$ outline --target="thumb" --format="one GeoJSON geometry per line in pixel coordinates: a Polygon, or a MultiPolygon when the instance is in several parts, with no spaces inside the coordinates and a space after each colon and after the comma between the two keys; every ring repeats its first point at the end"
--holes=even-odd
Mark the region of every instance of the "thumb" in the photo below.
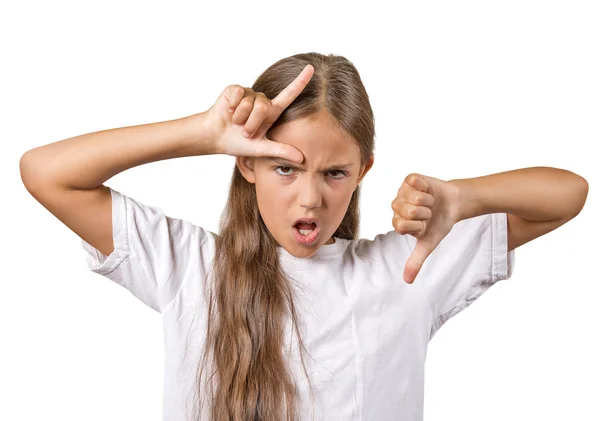
{"type": "Polygon", "coordinates": [[[419,239],[416,244],[415,248],[412,253],[409,257],[405,265],[403,277],[406,283],[412,284],[417,276],[423,265],[425,261],[433,251],[433,248],[429,247],[427,242],[419,239]]]}
{"type": "Polygon", "coordinates": [[[256,149],[257,155],[262,156],[280,157],[293,162],[302,163],[304,160],[304,156],[302,152],[293,146],[286,144],[265,139],[257,141],[256,149]]]}

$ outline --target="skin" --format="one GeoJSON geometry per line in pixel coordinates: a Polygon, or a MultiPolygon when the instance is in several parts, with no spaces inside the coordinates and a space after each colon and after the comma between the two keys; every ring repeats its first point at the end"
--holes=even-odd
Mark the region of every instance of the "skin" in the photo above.
{"type": "Polygon", "coordinates": [[[304,258],[312,256],[321,246],[334,243],[333,234],[339,226],[347,210],[352,194],[374,163],[373,155],[366,165],[360,166],[360,151],[351,138],[341,130],[331,115],[324,110],[315,117],[300,119],[283,124],[273,129],[270,136],[271,140],[291,145],[301,151],[304,156],[302,164],[290,162],[280,163],[269,157],[236,157],[236,164],[246,180],[255,185],[259,210],[264,222],[278,244],[295,257],[304,258]],[[315,244],[308,246],[300,244],[294,238],[292,229],[295,221],[303,217],[313,217],[320,221],[321,231],[315,244]],[[343,168],[338,164],[351,164],[351,167],[343,168]],[[346,176],[340,171],[347,171],[346,176]]]}

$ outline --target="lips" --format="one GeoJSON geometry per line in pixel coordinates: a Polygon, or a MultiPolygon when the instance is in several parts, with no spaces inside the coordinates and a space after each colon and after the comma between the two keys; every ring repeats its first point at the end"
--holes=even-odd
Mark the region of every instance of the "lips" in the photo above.
{"type": "Polygon", "coordinates": [[[295,226],[301,222],[309,223],[313,223],[317,226],[315,227],[319,227],[321,226],[317,219],[315,218],[301,218],[297,220],[296,220],[294,224],[292,225],[295,226]]]}
{"type": "Polygon", "coordinates": [[[298,243],[304,245],[309,246],[315,244],[320,235],[320,228],[316,227],[311,233],[306,236],[300,233],[298,229],[294,227],[292,230],[295,238],[298,243]]]}

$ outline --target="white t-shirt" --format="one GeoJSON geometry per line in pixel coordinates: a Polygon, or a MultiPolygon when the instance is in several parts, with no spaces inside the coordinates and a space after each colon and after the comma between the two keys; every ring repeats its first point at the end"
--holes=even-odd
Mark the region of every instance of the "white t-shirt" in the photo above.
{"type": "MultiPolygon", "coordinates": [[[[334,420],[421,421],[423,417],[424,389],[424,371],[428,342],[443,323],[467,307],[497,281],[510,278],[514,267],[514,250],[507,254],[507,217],[505,213],[483,215],[458,222],[427,259],[413,284],[406,284],[403,279],[404,266],[416,243],[416,238],[392,230],[373,239],[348,240],[336,238],[334,243],[322,246],[310,259],[298,259],[282,248],[278,248],[282,266],[294,281],[301,336],[310,357],[304,354],[304,360],[315,394],[312,402],[300,359],[297,341],[289,320],[286,350],[293,351],[288,357],[300,395],[300,408],[303,420],[334,420]]],[[[190,399],[206,330],[206,303],[202,286],[214,257],[216,234],[184,220],[167,217],[159,207],[148,206],[111,188],[114,251],[107,257],[82,239],[90,270],[117,282],[150,307],[162,314],[165,345],[163,416],[164,421],[188,421],[192,418],[186,414],[186,400],[190,399]],[[190,343],[184,358],[186,338],[190,343]]]]}

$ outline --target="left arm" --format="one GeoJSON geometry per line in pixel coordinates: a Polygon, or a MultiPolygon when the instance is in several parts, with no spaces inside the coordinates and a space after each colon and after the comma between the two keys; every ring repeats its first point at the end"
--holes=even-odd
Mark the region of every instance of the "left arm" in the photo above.
{"type": "Polygon", "coordinates": [[[508,252],[559,227],[579,214],[585,203],[589,187],[587,181],[582,177],[570,171],[551,167],[530,167],[473,178],[449,180],[449,182],[457,186],[459,193],[459,220],[467,219],[475,216],[492,213],[507,213],[508,229],[508,252]]]}

